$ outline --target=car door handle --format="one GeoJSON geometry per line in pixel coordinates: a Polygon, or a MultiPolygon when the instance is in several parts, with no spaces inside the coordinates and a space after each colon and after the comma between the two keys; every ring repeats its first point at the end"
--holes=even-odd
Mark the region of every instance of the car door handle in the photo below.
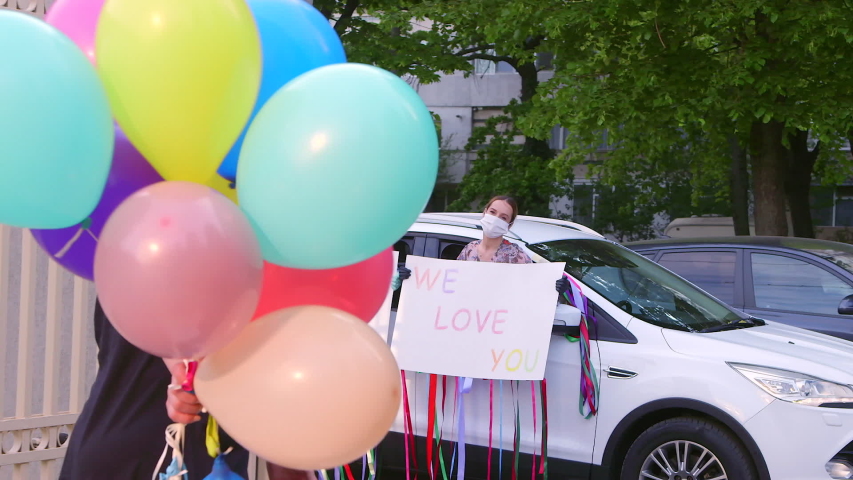
{"type": "Polygon", "coordinates": [[[633,371],[617,367],[610,366],[603,371],[607,373],[607,378],[620,379],[630,379],[635,377],[639,374],[633,371]]]}

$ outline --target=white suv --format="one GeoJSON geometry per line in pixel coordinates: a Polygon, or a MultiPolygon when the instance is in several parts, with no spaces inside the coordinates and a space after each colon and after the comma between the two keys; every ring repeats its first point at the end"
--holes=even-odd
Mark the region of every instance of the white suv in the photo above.
{"type": "MultiPolygon", "coordinates": [[[[567,270],[583,287],[596,320],[591,335],[591,356],[600,379],[599,415],[587,419],[579,413],[580,347],[555,333],[552,338],[546,373],[548,400],[548,466],[551,479],[688,480],[754,479],[807,480],[853,477],[853,344],[833,337],[749,317],[730,308],[664,268],[582,226],[568,222],[520,216],[506,238],[520,246],[537,261],[566,261],[567,270]]],[[[423,214],[396,246],[402,263],[407,254],[454,260],[465,244],[481,237],[478,214],[423,214]]],[[[478,380],[465,398],[468,448],[466,479],[485,478],[490,412],[489,381],[478,380]]],[[[403,412],[378,451],[379,479],[405,478],[403,412]]],[[[425,477],[424,439],[427,435],[426,375],[409,375],[408,384],[421,478],[425,477]]],[[[504,422],[503,444],[499,444],[497,422],[493,426],[492,479],[501,471],[509,479],[514,427],[504,422]],[[504,458],[498,467],[498,447],[503,449],[504,458]]],[[[532,454],[540,448],[539,436],[535,437],[532,413],[521,416],[521,479],[530,477],[532,454]]],[[[445,421],[443,440],[454,440],[450,410],[445,421]]],[[[452,444],[442,446],[447,469],[454,463],[452,444]]],[[[504,406],[503,418],[513,418],[508,386],[504,406]]]]}

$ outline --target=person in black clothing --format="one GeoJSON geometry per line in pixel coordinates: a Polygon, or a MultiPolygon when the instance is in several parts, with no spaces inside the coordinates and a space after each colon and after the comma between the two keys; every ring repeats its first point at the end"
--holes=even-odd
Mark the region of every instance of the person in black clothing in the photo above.
{"type": "MultiPolygon", "coordinates": [[[[163,359],[143,352],[125,340],[113,327],[97,302],[95,309],[94,321],[96,341],[99,348],[98,359],[99,369],[88,399],[72,432],[59,480],[150,480],[165,446],[165,428],[174,421],[166,409],[167,390],[173,378],[163,359]]],[[[194,421],[185,428],[184,457],[190,480],[201,480],[211,472],[213,459],[208,455],[205,444],[206,421],[194,421]]],[[[249,453],[220,429],[220,439],[222,452],[233,446],[233,451],[225,457],[231,470],[247,479],[249,453]]],[[[206,415],[202,414],[196,418],[206,420],[206,415]]],[[[170,462],[168,456],[162,472],[170,462]]]]}

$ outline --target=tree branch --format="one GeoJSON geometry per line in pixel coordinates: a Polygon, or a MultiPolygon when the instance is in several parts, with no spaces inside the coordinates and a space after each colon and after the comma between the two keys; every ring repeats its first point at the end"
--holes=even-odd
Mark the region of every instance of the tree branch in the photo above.
{"type": "Polygon", "coordinates": [[[525,40],[524,45],[524,50],[530,50],[538,48],[545,37],[541,35],[536,35],[538,36],[531,37],[525,40]]]}
{"type": "Polygon", "coordinates": [[[360,0],[347,0],[343,10],[342,11],[340,16],[336,22],[334,28],[338,35],[342,35],[346,30],[350,23],[353,15],[359,6],[360,4],[360,0]]]}
{"type": "Polygon", "coordinates": [[[493,44],[486,44],[459,50],[453,55],[460,56],[465,56],[474,53],[481,52],[487,50],[492,49],[496,46],[493,44]]]}
{"type": "Polygon", "coordinates": [[[515,67],[516,63],[517,63],[514,58],[507,56],[492,55],[488,54],[481,53],[477,53],[463,57],[467,60],[482,60],[491,61],[496,63],[501,62],[505,62],[515,67]]]}

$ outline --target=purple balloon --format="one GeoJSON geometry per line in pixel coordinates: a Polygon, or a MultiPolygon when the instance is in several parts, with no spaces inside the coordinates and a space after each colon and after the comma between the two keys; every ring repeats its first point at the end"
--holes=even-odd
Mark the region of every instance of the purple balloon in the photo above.
{"type": "Polygon", "coordinates": [[[98,205],[88,218],[79,225],[61,229],[32,229],[31,231],[36,241],[55,261],[74,274],[92,281],[94,277],[93,271],[94,257],[98,238],[105,223],[116,208],[128,197],[139,189],[164,180],[150,164],[135,148],[120,129],[115,126],[115,146],[112,164],[105,188],[98,205]]]}

